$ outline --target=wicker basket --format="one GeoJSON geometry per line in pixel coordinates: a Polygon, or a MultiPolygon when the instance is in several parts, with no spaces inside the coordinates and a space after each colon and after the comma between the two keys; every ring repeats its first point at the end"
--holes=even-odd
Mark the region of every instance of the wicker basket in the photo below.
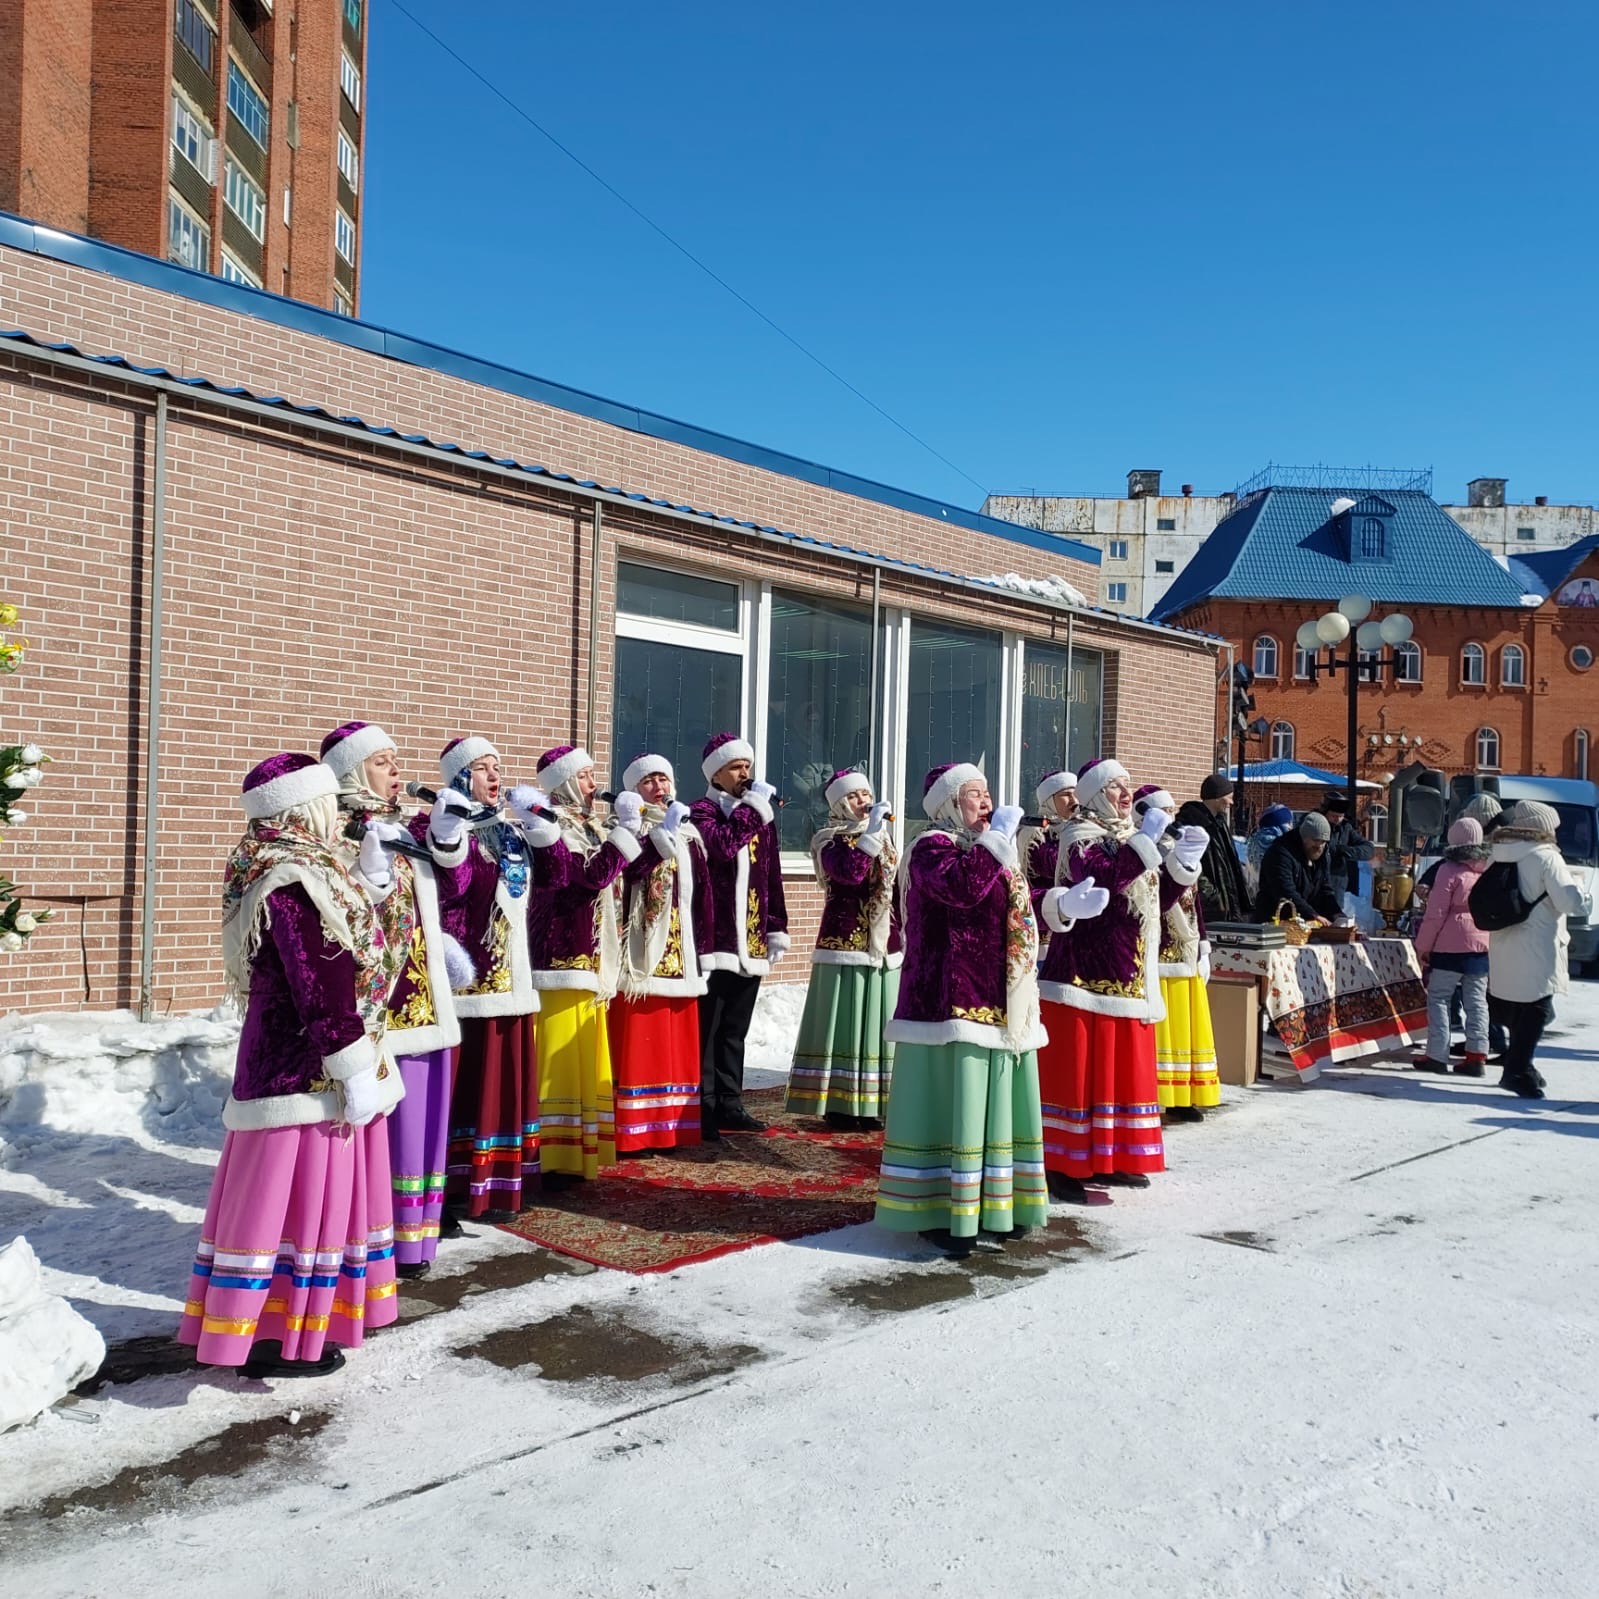
{"type": "Polygon", "coordinates": [[[1286,943],[1292,946],[1303,946],[1309,941],[1312,931],[1312,925],[1298,918],[1292,901],[1284,899],[1277,906],[1273,919],[1274,923],[1282,927],[1286,943]]]}

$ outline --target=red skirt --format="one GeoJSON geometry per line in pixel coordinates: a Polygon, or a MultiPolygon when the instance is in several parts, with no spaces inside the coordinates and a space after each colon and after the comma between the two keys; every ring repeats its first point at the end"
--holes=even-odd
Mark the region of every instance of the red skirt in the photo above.
{"type": "Polygon", "coordinates": [[[473,1217],[490,1210],[518,1211],[540,1191],[540,1133],[538,1080],[534,1014],[464,1019],[451,1101],[446,1184],[446,1202],[473,1217]]]}
{"type": "Polygon", "coordinates": [[[618,1153],[700,1144],[700,1043],[697,999],[683,996],[650,996],[636,1001],[617,999],[607,1008],[615,1101],[615,1142],[618,1153]]]}
{"type": "Polygon", "coordinates": [[[1038,1053],[1046,1169],[1082,1180],[1113,1173],[1156,1173],[1164,1170],[1154,1024],[1130,1018],[1110,1016],[1046,1000],[1042,1014],[1049,1041],[1038,1053]]]}

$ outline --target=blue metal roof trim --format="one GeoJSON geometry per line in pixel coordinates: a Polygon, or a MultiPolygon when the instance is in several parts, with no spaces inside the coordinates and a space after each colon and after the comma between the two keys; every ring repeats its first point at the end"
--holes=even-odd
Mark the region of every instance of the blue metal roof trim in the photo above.
{"type": "Polygon", "coordinates": [[[1583,561],[1599,547],[1599,535],[1590,535],[1569,546],[1554,550],[1530,552],[1510,559],[1511,570],[1525,582],[1527,592],[1546,598],[1556,590],[1583,561]]]}
{"type": "Polygon", "coordinates": [[[849,495],[1097,566],[1103,557],[1095,546],[1029,529],[955,505],[827,467],[803,458],[618,402],[361,321],[116,246],[52,229],[0,210],[0,245],[58,260],[319,337],[607,423],[849,495]]]}
{"type": "Polygon", "coordinates": [[[1380,496],[1393,506],[1391,556],[1381,561],[1351,560],[1329,512],[1337,490],[1269,487],[1223,521],[1160,604],[1161,619],[1206,597],[1333,601],[1346,592],[1359,591],[1382,603],[1520,608],[1522,590],[1516,579],[1426,494],[1418,490],[1387,490],[1380,496]]]}

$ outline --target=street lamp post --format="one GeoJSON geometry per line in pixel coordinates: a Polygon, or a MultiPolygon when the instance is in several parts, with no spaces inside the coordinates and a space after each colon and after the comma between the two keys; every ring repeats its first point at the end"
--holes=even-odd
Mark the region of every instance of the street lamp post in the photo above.
{"type": "Polygon", "coordinates": [[[1404,614],[1392,614],[1379,621],[1372,618],[1373,602],[1365,595],[1351,594],[1340,600],[1336,609],[1300,626],[1295,642],[1310,655],[1311,678],[1344,672],[1346,680],[1347,708],[1346,767],[1350,816],[1357,816],[1358,691],[1361,678],[1379,682],[1383,673],[1395,669],[1397,647],[1410,640],[1414,623],[1404,614]],[[1337,647],[1347,639],[1347,651],[1340,661],[1337,647]],[[1326,648],[1326,660],[1321,659],[1321,649],[1326,648]]]}

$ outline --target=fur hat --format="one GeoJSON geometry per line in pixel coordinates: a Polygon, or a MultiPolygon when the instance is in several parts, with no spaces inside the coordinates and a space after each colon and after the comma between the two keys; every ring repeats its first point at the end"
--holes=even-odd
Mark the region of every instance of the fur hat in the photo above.
{"type": "Polygon", "coordinates": [[[574,778],[581,770],[594,766],[594,757],[582,746],[560,745],[546,751],[538,758],[536,771],[540,785],[552,793],[574,778]]]}
{"type": "Polygon", "coordinates": [[[1134,796],[1134,808],[1141,816],[1151,809],[1176,810],[1176,803],[1170,792],[1156,784],[1146,784],[1136,790],[1134,796]]]}
{"type": "Polygon", "coordinates": [[[716,774],[726,765],[739,759],[754,763],[753,746],[733,732],[722,732],[712,736],[703,748],[701,765],[703,774],[708,783],[713,781],[716,774]]]}
{"type": "Polygon", "coordinates": [[[639,783],[650,775],[664,775],[676,787],[675,772],[671,762],[661,755],[652,753],[646,753],[636,756],[623,771],[622,785],[625,790],[635,791],[639,783]]]}
{"type": "Polygon", "coordinates": [[[853,768],[845,768],[834,772],[823,792],[830,808],[851,793],[862,790],[872,792],[871,780],[862,772],[853,768]]]}
{"type": "Polygon", "coordinates": [[[451,784],[459,774],[469,768],[474,761],[487,757],[499,758],[499,752],[488,740],[479,736],[465,736],[451,740],[442,750],[438,761],[445,784],[451,784]]]}
{"type": "Polygon", "coordinates": [[[252,768],[242,783],[241,802],[246,817],[253,820],[270,817],[323,796],[334,796],[338,793],[339,779],[331,769],[307,754],[287,752],[270,757],[252,768]]]}
{"type": "Polygon", "coordinates": [[[1091,804],[1109,783],[1116,780],[1128,781],[1131,777],[1126,768],[1113,758],[1101,757],[1089,761],[1079,768],[1077,776],[1077,795],[1080,803],[1086,806],[1091,804]]]}
{"type": "Polygon", "coordinates": [[[928,817],[936,820],[946,808],[953,804],[961,788],[968,783],[977,782],[986,784],[986,778],[980,768],[970,763],[947,763],[930,769],[924,778],[923,793],[923,808],[928,817]]]}
{"type": "Polygon", "coordinates": [[[1052,799],[1059,793],[1076,789],[1078,781],[1077,775],[1069,770],[1055,770],[1047,773],[1040,779],[1034,794],[1040,810],[1047,810],[1052,799]]]}
{"type": "Polygon", "coordinates": [[[322,740],[319,751],[321,760],[342,780],[366,759],[380,752],[396,750],[397,746],[380,726],[352,720],[333,730],[322,740]]]}

